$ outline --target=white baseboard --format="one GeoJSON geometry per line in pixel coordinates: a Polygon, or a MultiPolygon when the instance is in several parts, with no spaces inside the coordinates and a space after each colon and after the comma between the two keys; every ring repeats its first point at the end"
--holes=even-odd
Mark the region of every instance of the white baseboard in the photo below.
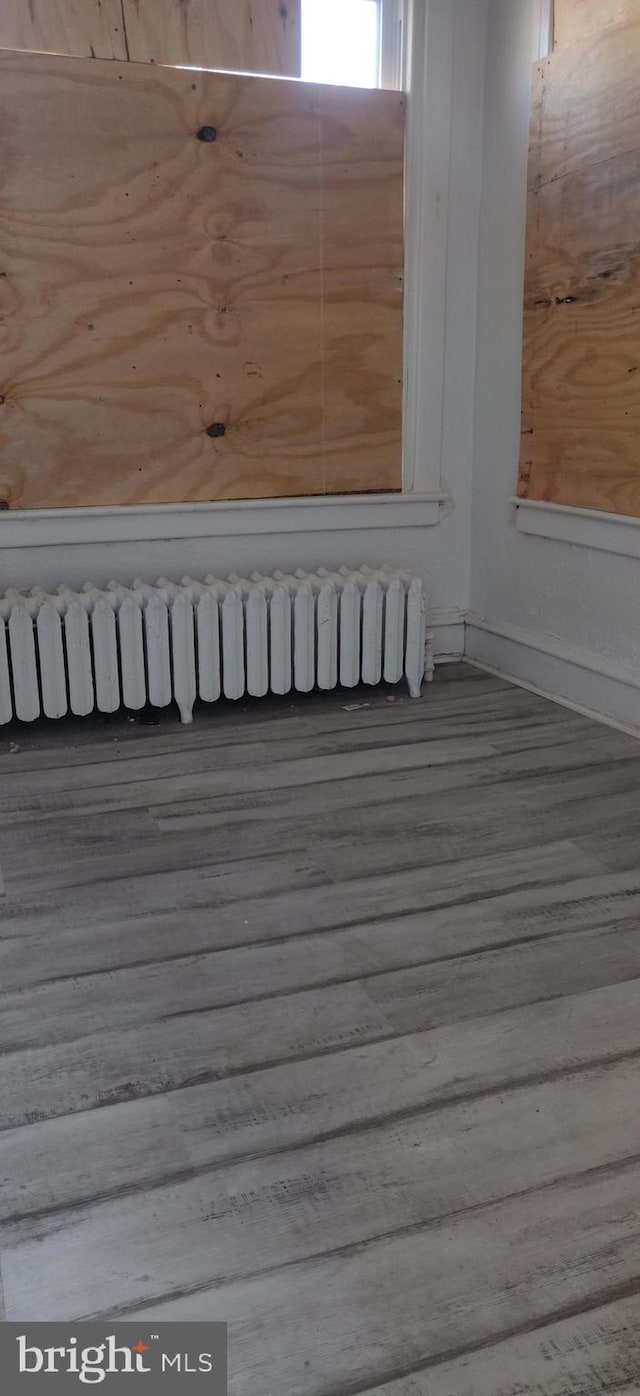
{"type": "Polygon", "coordinates": [[[465,657],[478,665],[586,714],[622,727],[640,737],[640,671],[553,636],[490,620],[475,613],[467,613],[465,630],[465,657]]]}

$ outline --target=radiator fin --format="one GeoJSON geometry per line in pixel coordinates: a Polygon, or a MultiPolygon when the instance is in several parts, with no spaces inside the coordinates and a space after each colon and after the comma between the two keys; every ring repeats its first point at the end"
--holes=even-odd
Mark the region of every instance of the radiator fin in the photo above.
{"type": "Polygon", "coordinates": [[[23,721],[34,721],[40,714],[40,699],[33,625],[29,612],[25,605],[18,604],[12,608],[9,620],[9,634],[15,710],[16,716],[23,721]]]}
{"type": "Polygon", "coordinates": [[[175,596],[171,606],[171,624],[173,655],[174,687],[174,695],[180,711],[181,719],[184,723],[192,722],[192,711],[196,696],[195,637],[193,604],[185,592],[175,596]]]}
{"type": "Polygon", "coordinates": [[[108,713],[116,711],[121,704],[116,618],[112,606],[106,598],[99,596],[95,602],[91,616],[93,643],[94,671],[97,709],[102,712],[108,713]]]}
{"type": "Polygon", "coordinates": [[[42,710],[48,718],[59,718],[65,715],[68,709],[62,622],[56,607],[50,602],[44,601],[38,613],[36,622],[39,659],[42,710]]]}
{"type": "Polygon", "coordinates": [[[244,619],[241,595],[231,586],[227,591],[222,606],[223,693],[229,699],[238,700],[245,693],[244,619]]]}
{"type": "Polygon", "coordinates": [[[383,638],[383,595],[380,583],[372,579],[366,585],[363,601],[362,679],[365,684],[376,685],[381,681],[382,673],[383,638]]]}
{"type": "Polygon", "coordinates": [[[299,692],[310,692],[315,684],[315,618],[313,594],[309,585],[303,582],[295,596],[294,611],[294,659],[295,689],[299,692]]]}
{"type": "Polygon", "coordinates": [[[148,695],[150,703],[155,706],[164,707],[171,702],[172,696],[171,655],[169,633],[169,615],[166,602],[155,594],[146,599],[144,611],[144,626],[146,649],[148,695]]]}
{"type": "Polygon", "coordinates": [[[269,659],[271,690],[277,694],[284,695],[290,691],[292,682],[292,609],[289,591],[283,585],[277,584],[272,593],[270,607],[270,642],[269,659]]]}
{"type": "Polygon", "coordinates": [[[347,687],[355,687],[360,680],[360,666],[361,596],[354,582],[350,579],[343,589],[340,602],[340,685],[347,687]]]}
{"type": "Polygon", "coordinates": [[[221,697],[220,624],[219,604],[215,591],[206,591],[199,599],[197,609],[198,677],[200,698],[207,702],[213,702],[221,697]]]}
{"type": "Polygon", "coordinates": [[[317,684],[320,689],[329,690],[337,685],[337,655],[338,609],[336,590],[330,583],[324,582],[320,587],[317,600],[317,684]]]}
{"type": "Polygon", "coordinates": [[[75,715],[86,716],[94,709],[94,691],[92,657],[89,636],[89,621],[87,612],[79,600],[72,600],[68,605],[65,616],[65,644],[69,693],[69,706],[75,715]]]}
{"type": "Polygon", "coordinates": [[[125,596],[121,602],[118,614],[118,627],[120,648],[122,695],[124,706],[131,710],[139,710],[146,705],[146,683],[141,604],[132,596],[125,596]]]}
{"type": "Polygon", "coordinates": [[[0,725],[11,721],[14,714],[14,702],[12,696],[9,667],[6,629],[4,622],[0,627],[0,725]]]}

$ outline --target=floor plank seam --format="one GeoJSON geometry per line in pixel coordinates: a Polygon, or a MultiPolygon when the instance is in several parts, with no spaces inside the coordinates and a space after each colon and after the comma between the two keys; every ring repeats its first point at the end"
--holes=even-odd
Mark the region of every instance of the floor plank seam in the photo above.
{"type": "MultiPolygon", "coordinates": [[[[71,1120],[100,1111],[138,1105],[141,1101],[168,1097],[206,1085],[220,1085],[240,1077],[252,1077],[293,1065],[316,1062],[326,1058],[361,1050],[362,1046],[375,1046],[390,1042],[401,1043],[417,1036],[428,1037],[432,1029],[419,1034],[391,1032],[379,1037],[373,1037],[355,1046],[351,1043],[302,1056],[298,1055],[237,1069],[222,1075],[211,1072],[204,1072],[168,1087],[127,1097],[94,1102],[87,1108],[6,1127],[0,1125],[0,1138],[19,1130],[34,1128],[55,1120],[71,1120]]],[[[441,1096],[434,1101],[399,1111],[389,1116],[393,1123],[506,1095],[550,1082],[568,1079],[640,1059],[640,1046],[622,1052],[609,1054],[545,1072],[528,1073],[500,1081],[489,1087],[441,1096]]],[[[284,1148],[239,1155],[231,1161],[239,1163],[308,1146],[305,1140],[301,1145],[289,1144],[284,1148]]],[[[341,1128],[321,1134],[313,1139],[314,1144],[360,1132],[360,1121],[357,1126],[341,1128]]],[[[379,1116],[362,1124],[362,1133],[379,1125],[379,1116]]],[[[505,1014],[514,1011],[509,1008],[504,1010],[505,1014]]],[[[210,1171],[219,1171],[217,1166],[210,1171]]]]}
{"type": "MultiPolygon", "coordinates": [[[[258,1278],[278,1275],[285,1271],[304,1270],[325,1264],[329,1260],[360,1254],[387,1241],[431,1232],[472,1215],[476,1216],[500,1209],[505,1203],[548,1192],[568,1182],[580,1183],[590,1178],[607,1176],[637,1168],[640,1161],[640,1152],[618,1161],[572,1173],[486,1201],[443,1213],[421,1222],[417,1221],[343,1244],[254,1270],[201,1281],[192,1287],[184,1287],[179,1291],[168,1291],[145,1300],[145,1307],[151,1307],[192,1294],[219,1291],[231,1284],[252,1282],[258,1278]]],[[[125,1318],[130,1310],[115,1305],[100,1314],[101,1321],[110,1322],[125,1318]]],[[[89,1313],[79,1316],[81,1322],[96,1319],[99,1315],[89,1313]]],[[[629,1285],[623,1297],[634,1291],[629,1285]]],[[[640,1294],[640,1276],[636,1282],[640,1294]]]]}
{"type": "MultiPolygon", "coordinates": [[[[444,1096],[417,1106],[398,1109],[268,1149],[254,1150],[226,1156],[203,1165],[190,1165],[154,1179],[146,1179],[137,1184],[89,1195],[74,1204],[55,1204],[35,1210],[0,1215],[0,1233],[13,1226],[59,1215],[73,1216],[118,1199],[155,1192],[167,1187],[211,1176],[228,1169],[263,1160],[301,1153],[338,1140],[370,1134],[381,1128],[461,1109],[493,1099],[528,1091],[533,1088],[609,1070],[629,1062],[640,1061],[640,1048],[595,1059],[567,1067],[503,1080],[483,1089],[444,1096]]],[[[595,1175],[640,1161],[640,1153],[626,1156],[605,1165],[557,1177],[502,1198],[524,1196],[573,1178],[595,1175]]],[[[13,1127],[13,1129],[32,1129],[49,1122],[45,1120],[13,1127]]],[[[477,1210],[473,1207],[446,1214],[445,1218],[477,1210]]],[[[14,1131],[0,1129],[0,1139],[14,1131]]],[[[484,1208],[495,1204],[495,1200],[479,1205],[484,1208]]],[[[135,1101],[120,1103],[135,1106],[135,1101]]],[[[82,1113],[92,1114],[95,1107],[82,1113]]],[[[58,1116],[51,1119],[71,1118],[58,1116]]]]}

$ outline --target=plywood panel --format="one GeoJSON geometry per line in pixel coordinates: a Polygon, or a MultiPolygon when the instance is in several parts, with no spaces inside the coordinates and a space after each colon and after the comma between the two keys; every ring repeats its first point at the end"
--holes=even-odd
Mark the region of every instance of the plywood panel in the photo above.
{"type": "Polygon", "coordinates": [[[175,65],[188,64],[203,67],[229,69],[295,76],[300,75],[300,0],[123,0],[130,59],[175,65]]]}
{"type": "Polygon", "coordinates": [[[0,7],[0,47],[75,56],[140,61],[299,76],[301,48],[300,0],[2,0],[0,7]]]}
{"type": "Polygon", "coordinates": [[[640,127],[640,21],[573,45],[539,66],[535,80],[530,159],[527,232],[523,369],[522,441],[518,493],[523,497],[640,516],[640,127]]]}
{"type": "Polygon", "coordinates": [[[531,139],[528,182],[530,188],[537,188],[543,183],[587,168],[640,146],[640,20],[636,23],[607,29],[601,34],[553,54],[534,67],[531,139]]]}
{"type": "Polygon", "coordinates": [[[554,42],[556,48],[564,47],[600,32],[608,26],[630,20],[640,20],[640,0],[555,0],[554,11],[554,42]]]}
{"type": "Polygon", "coordinates": [[[526,497],[640,515],[640,238],[640,150],[575,176],[551,182],[529,195],[524,357],[523,426],[520,493],[526,497]]]}
{"type": "Polygon", "coordinates": [[[125,64],[7,54],[0,56],[0,165],[3,170],[0,296],[4,309],[0,419],[0,498],[11,508],[205,500],[400,488],[403,101],[400,95],[125,64]],[[194,135],[204,125],[216,126],[217,140],[204,143],[194,135]],[[219,422],[225,433],[211,438],[205,429],[219,422]]]}
{"type": "Polygon", "coordinates": [[[126,59],[127,53],[123,24],[121,0],[2,0],[0,7],[0,47],[86,57],[126,59]]]}

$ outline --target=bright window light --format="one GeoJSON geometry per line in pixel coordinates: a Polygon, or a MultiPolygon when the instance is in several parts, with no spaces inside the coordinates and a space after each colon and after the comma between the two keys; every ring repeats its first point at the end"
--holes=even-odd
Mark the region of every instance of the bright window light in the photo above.
{"type": "Polygon", "coordinates": [[[302,0],[302,55],[301,76],[304,81],[341,85],[373,88],[379,86],[379,0],[302,0]]]}

